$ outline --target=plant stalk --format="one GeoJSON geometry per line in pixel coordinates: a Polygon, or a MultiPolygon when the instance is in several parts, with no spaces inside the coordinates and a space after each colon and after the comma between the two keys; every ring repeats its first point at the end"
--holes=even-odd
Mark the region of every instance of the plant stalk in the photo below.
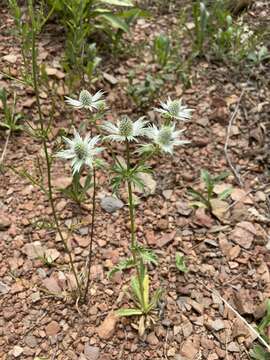
{"type": "MultiPolygon", "coordinates": [[[[147,311],[146,306],[144,299],[144,294],[143,285],[140,268],[140,264],[138,262],[137,255],[135,247],[136,243],[135,217],[134,208],[133,195],[131,182],[129,178],[127,179],[128,191],[128,200],[129,212],[131,227],[131,249],[133,260],[135,264],[139,286],[142,303],[143,310],[146,314],[147,311]]],[[[131,168],[130,161],[130,148],[128,140],[126,140],[126,146],[127,168],[127,172],[129,173],[131,168]]]]}
{"type": "Polygon", "coordinates": [[[47,172],[48,188],[48,199],[51,207],[54,220],[56,228],[61,240],[65,250],[68,255],[72,271],[74,275],[76,282],[80,299],[82,294],[80,283],[75,268],[71,252],[68,247],[66,240],[65,240],[60,227],[57,215],[53,198],[52,184],[51,179],[51,162],[48,151],[47,140],[47,134],[44,134],[44,125],[39,96],[38,82],[37,65],[36,40],[35,21],[33,17],[33,9],[31,5],[32,36],[32,67],[33,83],[36,100],[37,104],[39,120],[40,124],[42,143],[46,161],[47,172]]]}
{"type": "Polygon", "coordinates": [[[96,170],[94,166],[93,171],[93,191],[92,206],[91,221],[90,240],[88,258],[88,262],[87,260],[88,266],[87,279],[83,298],[83,302],[85,302],[89,287],[90,282],[90,278],[92,262],[93,245],[94,233],[95,216],[96,210],[96,170]]]}

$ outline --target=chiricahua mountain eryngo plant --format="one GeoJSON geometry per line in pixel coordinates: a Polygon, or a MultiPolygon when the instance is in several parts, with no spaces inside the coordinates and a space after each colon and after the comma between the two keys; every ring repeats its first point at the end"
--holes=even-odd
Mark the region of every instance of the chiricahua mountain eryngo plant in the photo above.
{"type": "Polygon", "coordinates": [[[154,321],[153,313],[159,302],[163,290],[159,288],[150,296],[150,281],[147,266],[150,263],[157,266],[157,257],[152,250],[145,248],[136,238],[135,206],[133,192],[135,187],[145,188],[141,177],[141,173],[148,173],[152,171],[147,162],[152,157],[163,153],[167,153],[172,155],[175,147],[189,142],[180,138],[184,130],[176,130],[176,123],[171,121],[186,121],[191,118],[192,110],[183,105],[181,100],[172,100],[169,98],[166,103],[161,102],[161,108],[154,109],[161,114],[164,119],[163,123],[158,126],[151,124],[143,117],[135,121],[126,116],[119,120],[116,125],[106,121],[101,127],[107,134],[104,138],[104,142],[117,142],[124,143],[125,147],[125,162],[119,161],[115,155],[114,158],[115,162],[112,167],[113,176],[112,183],[113,191],[118,192],[122,183],[126,184],[127,188],[131,238],[130,247],[131,257],[122,261],[114,268],[110,271],[110,275],[128,268],[135,268],[135,273],[131,279],[131,287],[132,295],[135,306],[126,308],[119,309],[116,313],[120,316],[140,316],[138,328],[139,334],[142,335],[149,324],[154,321]]]}
{"type": "Polygon", "coordinates": [[[48,135],[51,129],[51,123],[47,124],[41,109],[39,82],[40,68],[37,61],[37,53],[36,38],[40,30],[31,2],[29,12],[32,25],[32,43],[31,47],[32,59],[32,81],[38,112],[38,124],[36,128],[31,128],[33,137],[42,143],[47,173],[47,183],[37,182],[30,174],[25,172],[25,176],[39,186],[49,200],[53,217],[53,226],[60,238],[63,246],[68,256],[71,270],[75,279],[77,288],[75,292],[77,303],[86,301],[91,279],[91,269],[93,258],[93,249],[96,207],[97,178],[96,173],[104,164],[100,156],[107,146],[114,162],[111,168],[112,178],[112,190],[117,193],[122,185],[127,187],[131,238],[129,247],[131,256],[118,264],[110,273],[112,273],[129,268],[135,270],[131,280],[131,288],[135,306],[130,308],[122,308],[117,311],[119,316],[140,316],[139,327],[139,333],[143,334],[148,324],[154,321],[152,314],[157,306],[163,291],[159,287],[150,297],[150,279],[148,271],[148,264],[157,265],[157,257],[152,250],[145,248],[138,240],[136,234],[136,216],[134,196],[134,188],[139,187],[143,189],[144,185],[141,174],[152,172],[148,162],[153,156],[161,155],[162,153],[172,155],[176,146],[187,144],[188,141],[181,139],[184,129],[177,130],[177,124],[181,121],[185,122],[191,118],[192,110],[183,105],[181,100],[174,100],[170,98],[165,102],[160,102],[160,107],[154,110],[160,113],[163,120],[161,124],[150,124],[146,117],[141,117],[135,121],[126,116],[118,120],[116,124],[106,121],[99,125],[107,109],[103,92],[99,91],[94,94],[85,89],[81,91],[77,99],[66,97],[66,102],[77,110],[83,111],[86,115],[86,120],[77,129],[73,128],[73,138],[63,137],[64,144],[63,149],[54,154],[50,148],[48,135]],[[80,204],[89,187],[93,187],[92,198],[91,223],[87,234],[90,238],[88,255],[85,269],[81,278],[75,265],[72,250],[68,246],[66,236],[62,230],[55,203],[52,182],[52,165],[55,158],[60,158],[71,163],[72,175],[72,190],[73,198],[80,204]],[[115,154],[113,147],[114,142],[122,143],[124,147],[124,161],[120,161],[115,154]],[[83,188],[80,182],[82,174],[87,174],[86,184],[83,188]]]}
{"type": "Polygon", "coordinates": [[[96,113],[86,121],[84,128],[87,129],[90,127],[90,132],[85,135],[83,138],[74,127],[74,136],[72,140],[65,137],[63,139],[69,148],[62,150],[57,153],[58,158],[59,157],[66,160],[71,160],[71,164],[73,177],[72,184],[76,197],[81,194],[76,194],[76,190],[83,191],[83,195],[92,185],[93,189],[92,204],[91,225],[88,232],[88,236],[90,236],[90,241],[85,276],[84,292],[82,296],[82,300],[85,301],[87,296],[90,283],[90,277],[92,262],[95,220],[96,206],[96,189],[97,185],[96,178],[96,169],[102,166],[103,162],[98,156],[104,148],[98,145],[102,139],[99,135],[93,136],[93,130],[97,125],[97,119],[102,118],[106,106],[103,97],[103,92],[99,91],[93,95],[87,90],[82,90],[79,95],[79,99],[77,100],[66,96],[66,102],[75,108],[85,110],[91,114],[96,113]],[[81,188],[81,175],[83,170],[87,170],[87,175],[85,183],[84,188],[81,188]]]}

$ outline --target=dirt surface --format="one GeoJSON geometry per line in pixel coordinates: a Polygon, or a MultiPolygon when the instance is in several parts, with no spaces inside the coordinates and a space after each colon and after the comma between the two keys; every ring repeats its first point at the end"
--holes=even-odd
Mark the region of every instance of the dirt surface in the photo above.
{"type": "MultiPolygon", "coordinates": [[[[215,291],[225,299],[253,326],[262,317],[266,299],[270,297],[269,171],[269,122],[270,110],[269,63],[247,70],[201,60],[197,60],[191,70],[191,88],[185,89],[180,82],[166,82],[161,98],[181,96],[190,108],[195,109],[192,121],[187,124],[186,136],[192,143],[176,151],[173,157],[155,158],[151,163],[155,174],[149,186],[152,194],[139,194],[139,204],[136,211],[138,240],[152,248],[159,257],[159,265],[150,269],[153,290],[160,286],[164,289],[163,300],[156,316],[156,323],[141,339],[136,332],[137,319],[117,319],[112,311],[129,302],[126,292],[130,277],[128,271],[108,280],[107,271],[122,258],[128,256],[129,232],[128,209],[126,205],[111,214],[101,208],[100,200],[112,193],[105,173],[98,173],[98,205],[91,290],[88,305],[76,306],[66,289],[68,278],[68,260],[55,232],[49,225],[51,211],[47,201],[39,190],[9,169],[0,178],[0,359],[78,359],[82,360],[203,359],[246,359],[254,338],[243,324],[224,304],[215,291]],[[205,168],[215,174],[229,169],[223,152],[229,122],[243,89],[245,89],[231,132],[229,143],[229,155],[244,185],[241,189],[233,174],[215,188],[217,194],[229,186],[234,188],[225,208],[214,217],[202,209],[194,210],[188,206],[191,199],[187,194],[187,186],[200,187],[199,176],[200,169],[205,168]],[[180,252],[185,255],[189,271],[182,275],[175,267],[175,252],[180,252]],[[56,259],[50,269],[36,255],[42,249],[56,259]]],[[[116,120],[119,114],[128,113],[136,117],[140,112],[127,96],[124,89],[129,71],[140,66],[139,79],[145,78],[145,71],[152,61],[148,51],[144,52],[134,44],[150,44],[151,38],[166,27],[174,28],[176,21],[172,14],[158,13],[154,18],[139,20],[130,43],[135,49],[120,61],[114,60],[103,64],[103,71],[117,79],[114,85],[104,79],[95,83],[92,90],[105,89],[111,110],[108,120],[116,120]]],[[[52,23],[40,39],[39,52],[45,66],[59,70],[49,75],[49,81],[55,84],[56,94],[53,98],[44,91],[41,95],[43,114],[48,117],[53,100],[56,104],[51,149],[61,128],[69,126],[71,119],[78,125],[84,117],[83,113],[74,111],[64,104],[63,96],[69,93],[64,86],[60,60],[63,49],[63,43],[52,23]]],[[[69,242],[78,269],[83,270],[89,242],[87,231],[90,220],[91,199],[80,209],[56,191],[55,199],[64,232],[72,223],[76,229],[69,242]]],[[[43,155],[40,144],[23,132],[11,137],[6,154],[6,165],[12,165],[17,171],[27,168],[35,176],[38,156],[42,164],[43,155]]],[[[12,32],[13,21],[3,4],[1,8],[0,67],[3,71],[10,70],[14,77],[19,76],[21,59],[19,45],[12,32]]],[[[37,117],[34,96],[30,88],[11,81],[0,75],[0,86],[17,92],[18,112],[22,112],[27,120],[35,122],[37,117]]],[[[69,166],[56,159],[53,168],[54,186],[59,187],[69,184],[71,177],[69,166]]],[[[264,3],[258,1],[246,16],[247,21],[264,21],[270,14],[264,3]]],[[[145,111],[153,122],[157,119],[151,108],[159,103],[157,97],[145,111]]],[[[0,129],[0,149],[5,145],[5,132],[0,129]]],[[[124,191],[120,196],[125,204],[126,198],[124,191]]],[[[104,154],[105,160],[110,161],[109,154],[104,154]]]]}

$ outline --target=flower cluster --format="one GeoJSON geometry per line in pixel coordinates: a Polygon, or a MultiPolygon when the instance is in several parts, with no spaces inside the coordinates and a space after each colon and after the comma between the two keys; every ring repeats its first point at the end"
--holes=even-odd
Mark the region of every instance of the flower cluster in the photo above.
{"type": "MultiPolygon", "coordinates": [[[[165,123],[158,127],[155,124],[149,125],[149,121],[145,120],[145,117],[141,117],[137,120],[133,121],[126,115],[115,124],[106,120],[100,127],[107,135],[103,137],[105,141],[126,142],[138,142],[140,137],[147,137],[151,142],[151,144],[142,145],[142,152],[157,149],[165,153],[173,154],[174,147],[190,143],[189,141],[180,139],[185,129],[180,130],[176,130],[176,124],[171,122],[172,119],[185,122],[191,118],[193,110],[182,104],[182,100],[173,100],[169,97],[167,101],[160,103],[160,107],[154,109],[158,112],[166,119],[165,123]]],[[[92,138],[87,134],[83,139],[75,129],[73,141],[64,137],[64,140],[69,147],[67,150],[60,151],[56,156],[66,159],[72,160],[71,164],[73,170],[73,174],[80,171],[84,165],[93,168],[96,156],[104,149],[96,146],[100,140],[99,135],[92,138]]],[[[98,111],[105,108],[105,101],[102,97],[104,93],[101,90],[92,96],[87,90],[82,90],[79,96],[79,100],[77,100],[67,97],[66,102],[78,110],[82,108],[92,111],[98,111]]]]}
{"type": "Polygon", "coordinates": [[[66,97],[66,102],[70,105],[78,109],[82,109],[83,108],[91,111],[96,110],[100,110],[100,109],[105,107],[105,100],[101,99],[104,93],[102,91],[98,91],[97,93],[92,96],[89,91],[85,90],[81,90],[79,97],[79,100],[73,99],[69,97],[66,97]]]}
{"type": "Polygon", "coordinates": [[[160,102],[161,107],[159,108],[155,108],[155,110],[159,112],[167,118],[180,120],[185,121],[191,119],[192,113],[193,110],[182,104],[182,99],[178,100],[173,100],[169,97],[166,103],[160,102]]]}
{"type": "Polygon", "coordinates": [[[57,156],[64,159],[72,160],[71,165],[73,170],[73,174],[80,171],[83,166],[87,166],[91,168],[94,166],[96,156],[104,149],[101,147],[95,147],[100,140],[100,136],[96,136],[91,139],[88,133],[83,139],[74,128],[74,138],[71,140],[65,137],[63,139],[69,147],[68,149],[58,152],[57,156]]]}

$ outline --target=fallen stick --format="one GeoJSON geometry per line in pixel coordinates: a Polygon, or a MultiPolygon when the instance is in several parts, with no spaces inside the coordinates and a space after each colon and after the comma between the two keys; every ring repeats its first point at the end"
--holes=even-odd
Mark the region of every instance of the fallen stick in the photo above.
{"type": "Polygon", "coordinates": [[[215,295],[221,300],[222,300],[227,307],[246,325],[249,329],[259,340],[266,348],[268,351],[269,353],[270,351],[270,346],[263,338],[247,321],[230,305],[218,292],[213,290],[209,288],[199,280],[199,281],[207,290],[215,295]]]}

